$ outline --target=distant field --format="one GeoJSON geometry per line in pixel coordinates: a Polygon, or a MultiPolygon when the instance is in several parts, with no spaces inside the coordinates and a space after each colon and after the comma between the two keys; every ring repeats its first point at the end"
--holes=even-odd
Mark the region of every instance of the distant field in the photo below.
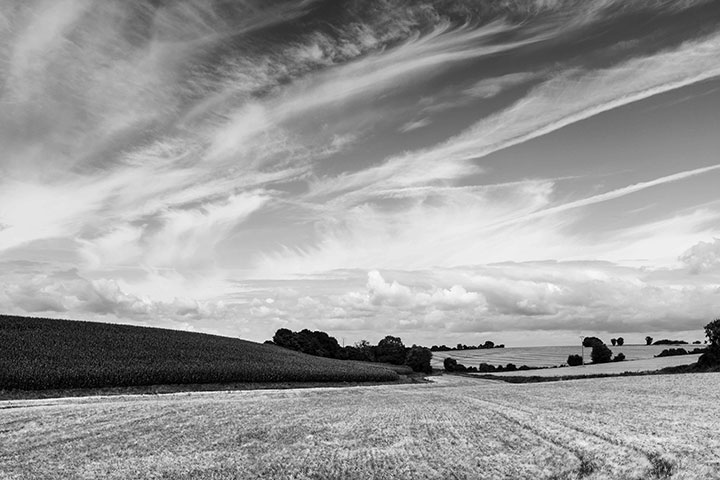
{"type": "MultiPolygon", "coordinates": [[[[581,346],[521,347],[511,347],[499,349],[487,349],[440,352],[433,352],[433,358],[431,363],[434,368],[443,368],[443,360],[447,357],[451,357],[468,367],[473,366],[477,367],[479,363],[486,363],[496,366],[512,363],[517,366],[526,365],[532,367],[550,367],[565,364],[569,355],[574,354],[581,355],[581,346]]],[[[656,346],[636,345],[624,345],[620,347],[609,345],[614,355],[622,352],[628,360],[639,360],[652,358],[663,350],[670,348],[677,348],[677,346],[660,345],[656,346]]],[[[590,363],[591,348],[584,348],[585,363],[590,363]]],[[[695,349],[704,345],[680,345],[687,350],[695,349]]]]}
{"type": "Polygon", "coordinates": [[[686,355],[680,356],[656,358],[599,364],[595,365],[591,364],[574,367],[554,368],[538,370],[531,370],[511,372],[495,372],[491,375],[510,376],[536,376],[545,377],[612,374],[620,374],[626,372],[640,372],[660,370],[664,368],[691,364],[696,362],[701,355],[686,355]]]}
{"type": "Polygon", "coordinates": [[[433,377],[437,383],[332,389],[274,390],[235,392],[0,402],[0,429],[3,441],[0,456],[0,478],[20,480],[81,478],[88,479],[370,479],[530,479],[563,480],[580,479],[718,479],[720,463],[720,373],[593,379],[589,380],[516,385],[451,376],[433,377]]]}
{"type": "Polygon", "coordinates": [[[346,382],[398,380],[398,374],[389,368],[361,362],[351,362],[315,357],[275,346],[255,343],[233,338],[153,328],[86,322],[0,316],[0,390],[16,389],[29,390],[114,387],[167,384],[200,384],[238,382],[346,382]]]}

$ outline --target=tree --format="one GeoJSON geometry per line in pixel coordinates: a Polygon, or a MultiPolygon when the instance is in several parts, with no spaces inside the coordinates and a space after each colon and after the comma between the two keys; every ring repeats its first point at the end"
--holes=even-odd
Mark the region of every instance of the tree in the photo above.
{"type": "Polygon", "coordinates": [[[294,333],[290,330],[286,328],[278,329],[273,337],[273,342],[278,346],[294,350],[298,350],[300,349],[294,333]]]}
{"type": "Polygon", "coordinates": [[[624,338],[622,337],[618,337],[617,340],[617,345],[619,346],[623,346],[624,344],[624,338]]]}
{"type": "Polygon", "coordinates": [[[617,343],[617,339],[616,338],[612,338],[611,341],[611,342],[614,347],[617,343]]]}
{"type": "Polygon", "coordinates": [[[484,342],[482,348],[489,349],[495,348],[493,347],[495,346],[494,342],[487,340],[489,341],[484,342]]]}
{"type": "Polygon", "coordinates": [[[714,368],[720,365],[720,319],[716,319],[708,324],[704,327],[709,343],[707,350],[698,360],[697,365],[703,367],[712,367],[714,368]]]}
{"type": "Polygon", "coordinates": [[[450,357],[446,357],[443,362],[443,364],[445,371],[452,372],[456,370],[457,365],[457,361],[454,359],[450,357]]]}
{"type": "Polygon", "coordinates": [[[651,345],[653,341],[653,337],[647,336],[645,337],[646,345],[651,345]]]}
{"type": "Polygon", "coordinates": [[[717,319],[707,324],[704,328],[706,335],[709,341],[711,349],[720,349],[720,319],[717,319]]]}
{"type": "Polygon", "coordinates": [[[417,372],[432,373],[431,363],[432,353],[428,348],[420,346],[414,345],[408,351],[405,361],[405,364],[411,367],[413,371],[417,372]]]}
{"type": "Polygon", "coordinates": [[[596,345],[604,345],[603,341],[596,337],[585,337],[583,340],[583,346],[586,347],[593,347],[596,345]]]}
{"type": "Polygon", "coordinates": [[[370,342],[364,339],[363,339],[355,343],[354,347],[360,351],[364,357],[364,360],[372,362],[376,361],[375,360],[375,349],[377,348],[370,344],[370,342]]]}
{"type": "Polygon", "coordinates": [[[592,346],[591,358],[593,363],[606,363],[611,361],[612,355],[612,351],[604,344],[592,346]]]}
{"type": "Polygon", "coordinates": [[[583,364],[583,359],[581,355],[573,354],[569,355],[569,356],[567,360],[567,364],[570,366],[578,366],[583,364]]]}
{"type": "Polygon", "coordinates": [[[406,349],[400,338],[388,335],[378,343],[376,350],[376,358],[378,362],[390,363],[392,364],[401,365],[404,363],[406,355],[406,349]]]}

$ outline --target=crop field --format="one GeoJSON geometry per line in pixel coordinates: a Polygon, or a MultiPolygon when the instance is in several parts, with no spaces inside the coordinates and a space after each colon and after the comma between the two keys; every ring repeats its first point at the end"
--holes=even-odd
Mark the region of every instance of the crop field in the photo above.
{"type": "MultiPolygon", "coordinates": [[[[443,369],[443,360],[447,357],[452,357],[465,366],[477,366],[481,363],[486,363],[496,366],[512,363],[517,366],[526,365],[532,367],[550,367],[565,364],[569,355],[573,354],[581,355],[581,346],[571,346],[523,347],[511,347],[496,349],[480,349],[437,352],[433,352],[432,367],[443,369]]],[[[626,345],[620,346],[608,345],[614,354],[622,353],[626,356],[626,360],[635,360],[650,359],[664,350],[676,346],[660,345],[626,345]]],[[[590,354],[591,348],[584,348],[585,363],[591,362],[590,354]]],[[[688,351],[704,345],[681,345],[688,351]]]]}
{"type": "Polygon", "coordinates": [[[12,401],[0,402],[0,428],[3,440],[0,446],[1,479],[216,479],[227,478],[250,479],[565,479],[720,479],[720,373],[708,373],[574,381],[516,385],[454,376],[433,377],[435,383],[330,389],[277,390],[12,401]]]}
{"type": "Polygon", "coordinates": [[[684,355],[682,356],[667,357],[598,364],[590,364],[582,366],[519,371],[503,372],[493,372],[492,375],[505,376],[534,376],[547,377],[568,376],[591,375],[604,375],[621,374],[625,372],[642,372],[659,370],[668,367],[674,367],[684,365],[688,365],[696,362],[701,355],[684,355]]]}
{"type": "Polygon", "coordinates": [[[112,387],[167,384],[198,384],[240,382],[349,382],[398,380],[398,374],[391,369],[362,362],[351,362],[311,356],[272,345],[265,345],[233,338],[187,332],[122,325],[4,316],[0,315],[0,390],[20,389],[27,390],[112,387]]]}

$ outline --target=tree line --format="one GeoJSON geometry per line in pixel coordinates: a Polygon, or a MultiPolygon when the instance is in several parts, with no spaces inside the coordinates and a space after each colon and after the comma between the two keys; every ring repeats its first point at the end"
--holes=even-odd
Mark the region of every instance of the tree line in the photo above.
{"type": "Polygon", "coordinates": [[[366,340],[362,340],[351,346],[340,346],[337,339],[322,331],[311,331],[307,329],[295,332],[285,328],[277,329],[272,341],[265,342],[311,355],[342,360],[354,360],[372,362],[387,363],[395,365],[408,365],[413,371],[428,373],[432,371],[430,364],[432,353],[430,349],[422,346],[415,345],[407,348],[403,343],[401,338],[389,335],[379,341],[376,346],[366,340]]]}

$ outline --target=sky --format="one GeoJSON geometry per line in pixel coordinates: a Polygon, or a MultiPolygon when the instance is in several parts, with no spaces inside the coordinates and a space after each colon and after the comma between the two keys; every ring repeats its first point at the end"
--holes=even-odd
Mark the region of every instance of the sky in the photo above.
{"type": "Polygon", "coordinates": [[[720,315],[720,3],[712,0],[417,0],[0,0],[0,313],[134,324],[204,332],[264,341],[280,328],[323,330],[347,344],[396,334],[407,344],[477,344],[489,340],[511,346],[576,344],[580,335],[626,338],[626,343],[642,343],[645,336],[703,339],[702,326],[720,315]]]}

